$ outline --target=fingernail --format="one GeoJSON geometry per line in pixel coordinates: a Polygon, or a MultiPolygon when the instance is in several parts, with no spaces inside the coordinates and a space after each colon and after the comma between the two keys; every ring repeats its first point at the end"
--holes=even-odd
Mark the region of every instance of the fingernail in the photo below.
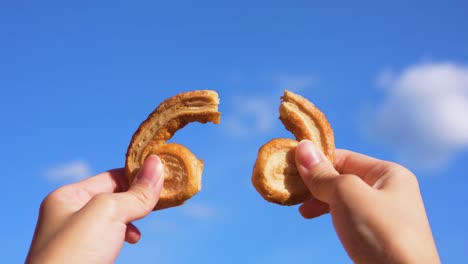
{"type": "Polygon", "coordinates": [[[306,169],[310,169],[313,166],[321,162],[322,160],[322,154],[318,147],[310,141],[308,140],[302,140],[298,145],[296,151],[296,158],[298,163],[306,169]]]}
{"type": "Polygon", "coordinates": [[[138,181],[147,182],[153,185],[158,183],[163,173],[163,165],[159,157],[155,155],[151,155],[146,158],[146,159],[142,167],[141,167],[139,172],[135,178],[135,181],[138,181]]]}

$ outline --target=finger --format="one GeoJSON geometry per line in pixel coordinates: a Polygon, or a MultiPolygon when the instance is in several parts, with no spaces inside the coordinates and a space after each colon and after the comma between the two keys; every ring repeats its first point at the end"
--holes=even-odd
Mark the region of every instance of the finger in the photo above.
{"type": "Polygon", "coordinates": [[[335,178],[339,176],[339,174],[330,162],[318,148],[309,140],[302,140],[296,148],[296,163],[298,171],[304,182],[314,197],[328,204],[334,191],[334,186],[333,182],[335,178]]]}
{"type": "Polygon", "coordinates": [[[145,161],[142,167],[136,176],[134,181],[127,192],[120,193],[116,194],[116,198],[119,205],[118,217],[122,219],[124,222],[129,223],[145,216],[151,212],[157,203],[162,189],[164,179],[163,174],[164,173],[162,161],[155,155],[150,155],[145,161]]]}
{"type": "Polygon", "coordinates": [[[312,198],[312,199],[305,202],[299,207],[299,211],[303,217],[307,219],[311,219],[322,215],[330,212],[330,208],[329,205],[317,199],[312,198]]]}
{"type": "Polygon", "coordinates": [[[127,228],[125,234],[125,241],[131,244],[135,244],[139,241],[141,237],[141,233],[137,227],[132,223],[128,223],[130,224],[127,224],[127,228]]]}
{"type": "Polygon", "coordinates": [[[335,155],[335,160],[334,165],[337,171],[341,174],[353,174],[358,176],[362,179],[370,186],[374,186],[378,180],[389,172],[395,165],[394,163],[382,160],[358,153],[347,150],[336,150],[335,155]]]}
{"type": "Polygon", "coordinates": [[[104,172],[71,185],[74,188],[85,191],[89,195],[89,199],[90,199],[97,194],[104,193],[122,192],[128,189],[128,182],[125,176],[124,168],[119,168],[104,172]]]}
{"type": "Polygon", "coordinates": [[[338,171],[342,174],[352,174],[361,175],[366,173],[382,161],[378,159],[362,154],[348,150],[340,149],[336,149],[335,154],[335,160],[334,165],[337,171],[338,171]]]}

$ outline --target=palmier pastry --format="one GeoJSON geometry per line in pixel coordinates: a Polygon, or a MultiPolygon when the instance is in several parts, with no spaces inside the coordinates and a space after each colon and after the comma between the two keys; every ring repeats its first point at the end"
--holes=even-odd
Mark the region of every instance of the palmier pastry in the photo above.
{"type": "Polygon", "coordinates": [[[182,128],[190,122],[199,122],[204,123],[211,122],[217,124],[220,122],[220,113],[218,110],[219,99],[218,95],[215,91],[205,90],[182,93],[163,101],[148,117],[139,127],[133,136],[127,150],[126,157],[125,171],[130,184],[147,157],[152,154],[158,155],[164,165],[164,185],[157,205],[155,209],[161,209],[180,205],[200,191],[201,187],[201,177],[204,165],[202,160],[200,160],[184,146],[174,143],[166,143],[177,131],[182,128]]]}
{"type": "Polygon", "coordinates": [[[264,145],[259,149],[258,156],[253,170],[252,179],[253,185],[265,200],[282,205],[293,205],[304,202],[312,198],[310,192],[303,182],[297,171],[295,163],[295,149],[300,140],[306,139],[310,140],[319,147],[329,160],[333,162],[335,149],[333,131],[323,113],[309,101],[301,96],[286,90],[281,98],[282,102],[279,109],[280,114],[280,118],[286,129],[292,132],[296,138],[296,140],[284,138],[273,139],[264,145]]]}

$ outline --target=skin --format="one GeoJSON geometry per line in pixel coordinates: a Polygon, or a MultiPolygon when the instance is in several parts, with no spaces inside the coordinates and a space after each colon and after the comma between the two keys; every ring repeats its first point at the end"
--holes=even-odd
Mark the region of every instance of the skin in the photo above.
{"type": "Polygon", "coordinates": [[[326,158],[310,141],[304,140],[296,147],[296,164],[300,175],[315,198],[306,202],[298,208],[304,218],[314,218],[327,213],[331,214],[336,231],[343,245],[351,259],[356,263],[440,263],[440,261],[426,214],[417,179],[414,174],[400,165],[345,150],[337,150],[333,166],[326,158]]]}
{"type": "MultiPolygon", "coordinates": [[[[424,207],[416,177],[409,171],[400,165],[344,150],[337,150],[335,164],[331,164],[323,154],[309,141],[304,140],[296,147],[296,162],[299,173],[315,198],[304,203],[299,209],[304,218],[313,218],[327,213],[331,214],[336,231],[350,258],[357,263],[440,263],[438,255],[424,207]]],[[[61,187],[47,196],[41,206],[38,222],[26,263],[114,263],[125,241],[135,244],[142,236],[132,222],[149,214],[157,203],[164,181],[162,164],[158,156],[149,156],[133,183],[129,187],[125,179],[123,169],[111,170],[77,183],[61,187]]]]}
{"type": "Polygon", "coordinates": [[[142,168],[130,187],[125,179],[123,168],[105,172],[80,182],[62,187],[49,194],[42,203],[38,221],[26,263],[114,263],[125,241],[135,244],[142,235],[132,222],[149,214],[157,203],[163,184],[163,166],[159,158],[153,155],[147,158],[142,168]]]}

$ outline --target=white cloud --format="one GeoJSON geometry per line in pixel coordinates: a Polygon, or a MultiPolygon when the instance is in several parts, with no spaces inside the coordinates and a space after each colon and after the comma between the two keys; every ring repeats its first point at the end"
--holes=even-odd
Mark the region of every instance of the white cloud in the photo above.
{"type": "Polygon", "coordinates": [[[234,136],[241,137],[247,136],[253,134],[264,134],[272,129],[278,117],[279,98],[273,98],[263,97],[246,97],[248,98],[236,99],[234,102],[235,107],[230,115],[226,116],[223,121],[224,125],[227,129],[228,133],[234,136]]]}
{"type": "Polygon", "coordinates": [[[176,223],[169,221],[165,219],[157,218],[159,219],[153,218],[146,220],[145,226],[145,230],[147,230],[154,233],[173,233],[179,230],[178,226],[176,223]]]}
{"type": "Polygon", "coordinates": [[[81,160],[77,160],[66,163],[56,165],[49,168],[44,173],[47,179],[53,182],[73,182],[81,180],[88,177],[93,176],[89,164],[86,162],[81,160]]]}
{"type": "Polygon", "coordinates": [[[244,76],[239,72],[233,72],[229,79],[238,81],[256,83],[260,81],[265,83],[272,87],[266,94],[255,96],[244,96],[235,98],[229,103],[233,106],[231,111],[223,114],[223,120],[221,125],[225,127],[229,135],[240,138],[255,135],[261,135],[270,132],[275,126],[281,124],[278,119],[279,115],[278,109],[280,105],[280,99],[285,89],[299,93],[312,86],[317,83],[317,78],[312,75],[290,74],[281,74],[270,75],[266,78],[253,79],[251,78],[246,80],[244,76]]]}
{"type": "Polygon", "coordinates": [[[188,203],[183,206],[182,210],[183,214],[192,218],[199,219],[211,219],[215,217],[216,215],[216,210],[212,207],[206,204],[198,203],[188,203]]]}
{"type": "Polygon", "coordinates": [[[283,89],[291,90],[297,92],[303,91],[304,89],[308,88],[313,85],[317,82],[317,80],[314,76],[310,75],[299,75],[281,74],[276,77],[276,81],[279,88],[285,90],[283,89]]]}
{"type": "Polygon", "coordinates": [[[383,86],[386,96],[381,104],[376,107],[367,126],[368,130],[375,139],[383,140],[394,148],[401,161],[426,169],[437,169],[447,164],[458,152],[468,148],[468,65],[463,65],[448,62],[444,63],[428,63],[411,66],[400,73],[396,74],[388,70],[384,71],[378,78],[378,84],[383,86]]]}
{"type": "Polygon", "coordinates": [[[188,202],[179,207],[172,209],[160,211],[166,215],[161,215],[156,218],[147,218],[143,219],[145,230],[155,233],[184,233],[188,227],[179,221],[181,219],[189,218],[193,220],[199,220],[203,221],[207,220],[211,220],[217,217],[220,213],[215,208],[207,204],[198,202],[188,201],[188,202]]]}

